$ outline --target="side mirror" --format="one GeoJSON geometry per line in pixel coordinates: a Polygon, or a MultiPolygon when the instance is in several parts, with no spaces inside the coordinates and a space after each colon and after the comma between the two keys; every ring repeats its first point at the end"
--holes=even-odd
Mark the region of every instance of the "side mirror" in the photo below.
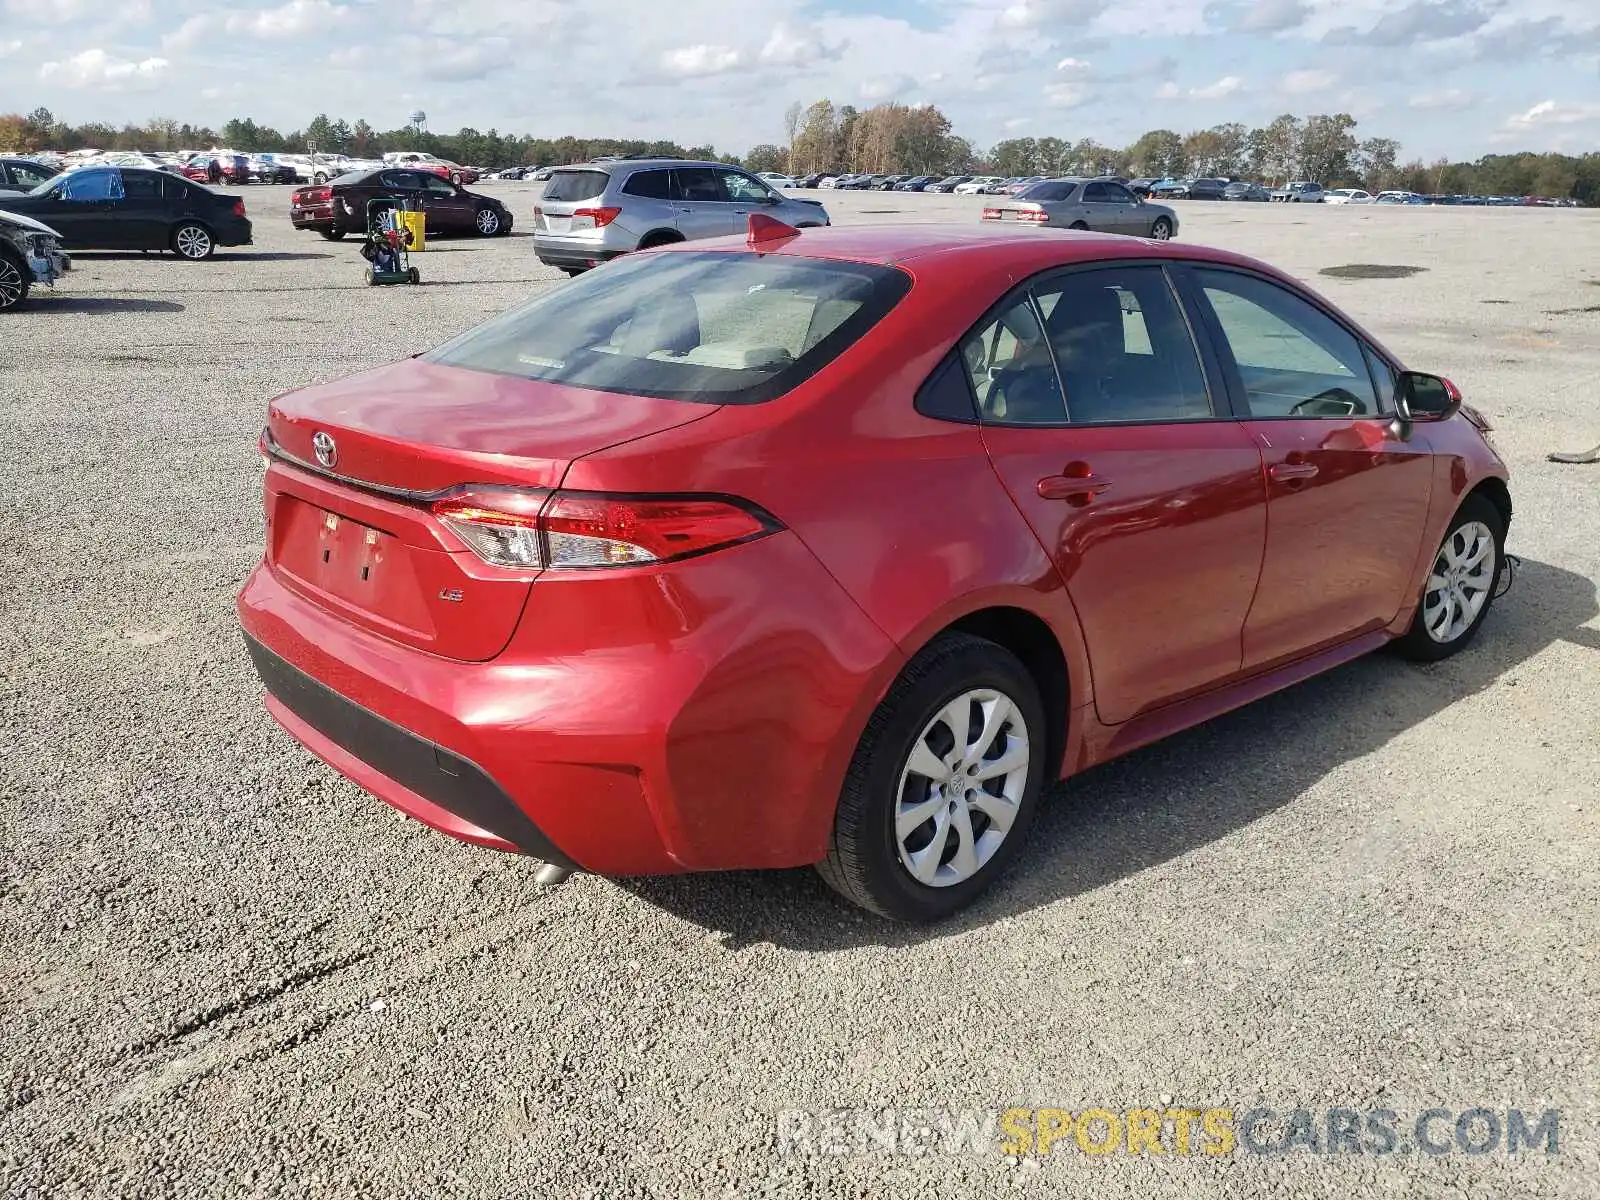
{"type": "Polygon", "coordinates": [[[1444,377],[1420,372],[1406,371],[1400,374],[1396,386],[1396,406],[1401,420],[1411,422],[1436,422],[1448,419],[1460,409],[1462,402],[1461,393],[1452,382],[1444,377]]]}

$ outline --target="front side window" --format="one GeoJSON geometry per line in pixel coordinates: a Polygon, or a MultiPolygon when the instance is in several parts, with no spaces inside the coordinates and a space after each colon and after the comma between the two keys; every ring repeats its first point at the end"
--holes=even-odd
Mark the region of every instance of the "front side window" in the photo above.
{"type": "Polygon", "coordinates": [[[79,203],[88,203],[121,200],[124,196],[121,172],[109,169],[76,171],[61,181],[59,195],[62,200],[79,203]]]}
{"type": "Polygon", "coordinates": [[[726,201],[728,196],[719,172],[709,168],[681,168],[674,171],[677,199],[687,202],[717,202],[726,201]]]}
{"type": "Polygon", "coordinates": [[[21,163],[12,163],[9,169],[15,185],[19,189],[32,190],[50,179],[54,176],[44,168],[21,163]]]}
{"type": "Polygon", "coordinates": [[[1087,202],[1105,203],[1112,202],[1113,198],[1107,184],[1099,182],[1095,182],[1085,185],[1084,198],[1087,202]]]}
{"type": "Polygon", "coordinates": [[[425,356],[430,362],[582,388],[716,404],[757,403],[785,394],[849,348],[908,292],[911,279],[901,271],[880,265],[807,259],[798,256],[711,252],[626,257],[564,285],[457,338],[425,356]]]}
{"type": "Polygon", "coordinates": [[[738,172],[721,172],[725,185],[728,199],[736,202],[759,203],[771,198],[773,194],[769,188],[755,180],[738,172]]]}
{"type": "Polygon", "coordinates": [[[1203,420],[1213,415],[1199,358],[1188,327],[1161,267],[1143,266],[1074,272],[1035,287],[1035,295],[1065,391],[1067,415],[1072,424],[1203,420]]]}
{"type": "Polygon", "coordinates": [[[454,197],[457,193],[457,188],[446,179],[435,175],[429,175],[424,178],[427,192],[431,195],[446,197],[454,197]]]}
{"type": "Polygon", "coordinates": [[[1137,203],[1135,196],[1126,188],[1121,185],[1113,183],[1107,183],[1102,185],[1110,202],[1132,205],[1137,203]]]}
{"type": "Polygon", "coordinates": [[[1066,406],[1045,334],[1031,297],[1024,293],[983,322],[960,342],[960,352],[977,401],[981,420],[1009,424],[1061,424],[1066,418],[1066,406]]]}
{"type": "Polygon", "coordinates": [[[1380,410],[1360,342],[1346,329],[1313,305],[1280,286],[1250,275],[1203,269],[1195,272],[1239,370],[1252,417],[1344,417],[1377,415],[1380,410]]]}

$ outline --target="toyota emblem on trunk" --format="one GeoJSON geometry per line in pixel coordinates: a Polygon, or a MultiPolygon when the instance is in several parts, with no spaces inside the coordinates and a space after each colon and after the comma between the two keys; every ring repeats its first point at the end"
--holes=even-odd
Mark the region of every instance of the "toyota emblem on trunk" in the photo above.
{"type": "Polygon", "coordinates": [[[333,437],[324,431],[319,431],[313,436],[312,445],[318,463],[325,468],[332,468],[337,460],[337,448],[333,437]]]}

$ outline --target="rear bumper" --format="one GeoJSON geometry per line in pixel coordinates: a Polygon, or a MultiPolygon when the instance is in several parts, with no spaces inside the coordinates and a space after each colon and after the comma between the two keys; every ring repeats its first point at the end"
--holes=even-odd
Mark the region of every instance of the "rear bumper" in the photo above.
{"type": "Polygon", "coordinates": [[[608,247],[599,242],[586,242],[576,239],[568,239],[542,234],[535,234],[535,253],[541,263],[561,268],[574,267],[582,268],[595,266],[630,252],[626,249],[608,247]]]}
{"type": "Polygon", "coordinates": [[[247,649],[266,689],[269,712],[296,738],[352,780],[372,791],[381,791],[390,802],[418,820],[462,840],[500,849],[527,853],[564,867],[574,866],[481,767],[370,712],[305,674],[246,634],[247,649]]]}
{"type": "Polygon", "coordinates": [[[538,579],[508,647],[489,662],[463,662],[407,647],[354,626],[286,587],[268,564],[258,565],[239,597],[238,610],[274,717],[307,748],[376,797],[452,837],[606,875],[648,875],[700,870],[800,866],[824,857],[840,787],[862,727],[902,656],[794,535],[780,532],[752,543],[657,570],[585,573],[582,579],[538,579]]]}

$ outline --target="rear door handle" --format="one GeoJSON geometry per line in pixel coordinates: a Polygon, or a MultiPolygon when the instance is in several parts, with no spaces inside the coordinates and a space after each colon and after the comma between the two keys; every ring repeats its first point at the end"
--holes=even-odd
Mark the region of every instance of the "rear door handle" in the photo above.
{"type": "Polygon", "coordinates": [[[1039,480],[1036,486],[1037,494],[1043,499],[1086,502],[1111,487],[1110,481],[1090,473],[1078,476],[1062,474],[1048,476],[1039,480]]]}
{"type": "Polygon", "coordinates": [[[1269,477],[1275,481],[1290,481],[1308,479],[1317,476],[1319,469],[1315,464],[1306,462],[1285,462],[1274,464],[1268,468],[1269,477]]]}

